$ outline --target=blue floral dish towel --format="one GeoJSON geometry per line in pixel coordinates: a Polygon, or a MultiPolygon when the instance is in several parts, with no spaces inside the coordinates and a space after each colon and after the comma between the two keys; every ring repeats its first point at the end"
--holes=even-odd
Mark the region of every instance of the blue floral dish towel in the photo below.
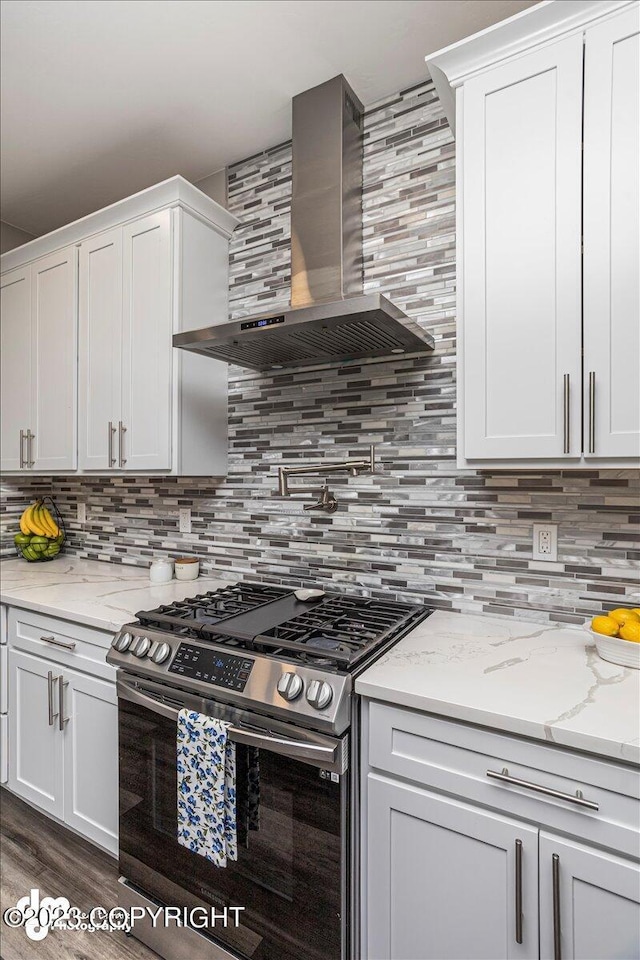
{"type": "Polygon", "coordinates": [[[236,747],[227,735],[229,723],[183,708],[179,713],[177,724],[177,773],[178,795],[177,804],[178,842],[192,851],[206,858],[219,867],[227,867],[227,860],[237,860],[236,797],[236,747]]]}

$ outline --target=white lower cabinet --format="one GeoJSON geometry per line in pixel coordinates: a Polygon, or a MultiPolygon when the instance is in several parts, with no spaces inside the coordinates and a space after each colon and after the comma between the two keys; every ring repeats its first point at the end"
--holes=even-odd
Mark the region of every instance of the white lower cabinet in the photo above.
{"type": "Polygon", "coordinates": [[[540,957],[544,960],[632,960],[640,955],[640,844],[638,838],[640,803],[637,768],[587,756],[372,701],[364,705],[365,737],[368,760],[363,771],[362,872],[362,960],[499,960],[540,957]]]}
{"type": "Polygon", "coordinates": [[[377,960],[438,960],[445,958],[495,960],[499,958],[538,958],[538,838],[536,829],[504,816],[468,806],[450,798],[436,796],[421,789],[368,774],[368,837],[369,903],[377,905],[369,914],[368,957],[377,960]]]}
{"type": "Polygon", "coordinates": [[[565,838],[542,832],[540,836],[540,921],[541,957],[560,957],[564,960],[594,960],[598,958],[616,958],[628,960],[638,956],[640,933],[640,865],[630,860],[619,858],[565,838]]]}
{"type": "Polygon", "coordinates": [[[63,738],[58,729],[57,680],[59,673],[55,664],[12,649],[9,656],[10,686],[10,744],[9,787],[16,793],[46,812],[63,819],[63,738]]]}
{"type": "Polygon", "coordinates": [[[85,672],[93,669],[104,676],[113,672],[104,662],[105,648],[95,645],[97,631],[40,615],[11,610],[9,620],[9,743],[8,786],[13,792],[114,854],[117,850],[118,770],[117,698],[114,681],[85,672]],[[82,669],[69,667],[70,661],[82,669]]]}

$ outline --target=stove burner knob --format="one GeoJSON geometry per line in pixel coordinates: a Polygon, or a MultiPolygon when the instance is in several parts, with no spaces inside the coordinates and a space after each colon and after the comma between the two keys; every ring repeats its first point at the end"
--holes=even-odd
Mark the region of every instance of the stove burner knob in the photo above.
{"type": "Polygon", "coordinates": [[[149,638],[143,636],[137,638],[132,645],[131,651],[136,657],[141,658],[145,656],[151,645],[149,638]]]}
{"type": "Polygon", "coordinates": [[[171,652],[171,648],[167,642],[160,642],[150,656],[151,659],[154,663],[159,664],[163,663],[167,658],[171,652]]]}
{"type": "Polygon", "coordinates": [[[131,634],[127,632],[115,637],[112,642],[112,646],[118,651],[122,652],[126,651],[129,647],[133,639],[131,634]]]}
{"type": "Polygon", "coordinates": [[[319,710],[323,709],[331,703],[333,696],[333,692],[332,688],[327,682],[323,681],[313,680],[309,685],[307,689],[306,698],[310,705],[319,710]]]}
{"type": "Polygon", "coordinates": [[[299,675],[292,672],[288,672],[281,675],[277,685],[277,690],[281,697],[287,701],[293,701],[301,694],[303,687],[303,682],[299,675]]]}

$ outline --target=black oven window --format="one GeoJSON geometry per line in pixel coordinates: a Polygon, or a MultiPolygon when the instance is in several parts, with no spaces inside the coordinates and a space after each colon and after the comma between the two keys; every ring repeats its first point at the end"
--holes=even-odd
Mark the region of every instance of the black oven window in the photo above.
{"type": "Polygon", "coordinates": [[[121,868],[124,875],[160,900],[171,905],[245,906],[239,929],[230,928],[210,930],[215,938],[250,960],[340,960],[341,862],[341,784],[316,767],[268,751],[237,745],[237,766],[244,778],[238,781],[238,860],[221,869],[177,843],[176,723],[131,703],[120,701],[121,784],[120,789],[121,868]]]}

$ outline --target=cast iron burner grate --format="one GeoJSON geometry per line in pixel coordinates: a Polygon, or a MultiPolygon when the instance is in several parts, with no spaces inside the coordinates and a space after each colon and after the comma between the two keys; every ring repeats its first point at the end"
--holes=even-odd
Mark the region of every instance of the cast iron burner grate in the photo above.
{"type": "Polygon", "coordinates": [[[288,595],[291,591],[284,588],[249,584],[236,584],[167,605],[163,605],[151,611],[138,612],[136,616],[141,625],[190,636],[201,636],[201,626],[212,625],[288,595]]]}

